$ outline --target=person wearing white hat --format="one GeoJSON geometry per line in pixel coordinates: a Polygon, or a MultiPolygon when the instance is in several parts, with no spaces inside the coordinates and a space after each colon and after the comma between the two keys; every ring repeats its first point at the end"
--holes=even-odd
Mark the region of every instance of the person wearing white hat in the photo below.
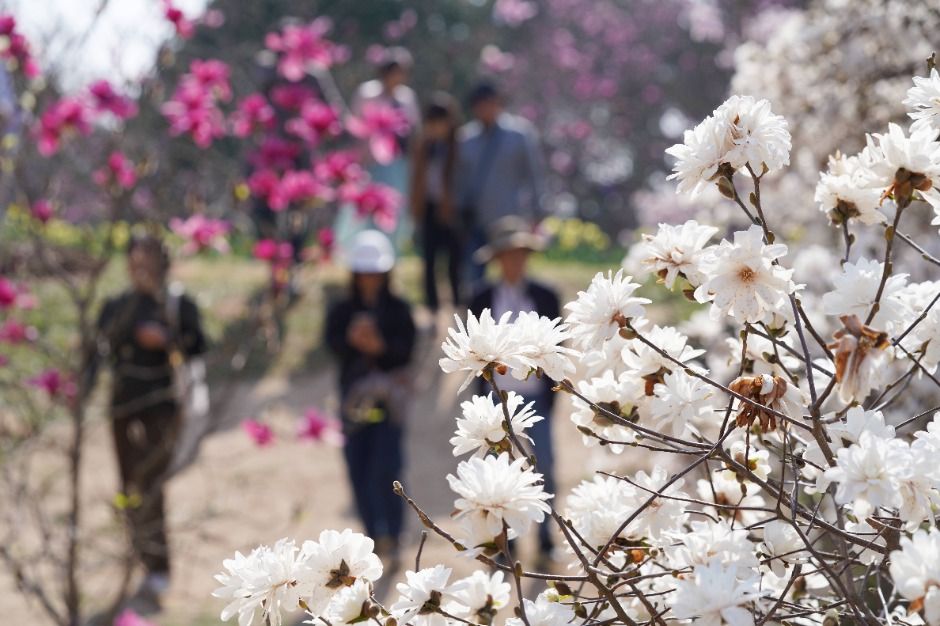
{"type": "Polygon", "coordinates": [[[331,307],[327,316],[325,341],[339,362],[340,411],[345,435],[344,454],[358,514],[368,535],[375,539],[377,548],[387,560],[396,561],[404,513],[401,499],[392,492],[392,482],[403,478],[403,433],[408,410],[409,378],[406,368],[411,362],[415,339],[415,327],[408,303],[394,295],[390,287],[390,275],[395,263],[394,247],[386,235],[376,230],[366,230],[357,234],[344,257],[345,263],[351,271],[350,295],[331,307]]]}

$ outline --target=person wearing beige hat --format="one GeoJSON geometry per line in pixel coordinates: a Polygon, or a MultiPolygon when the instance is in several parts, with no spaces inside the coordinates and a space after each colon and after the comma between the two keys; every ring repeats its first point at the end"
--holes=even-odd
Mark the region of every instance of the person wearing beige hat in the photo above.
{"type": "MultiPolygon", "coordinates": [[[[496,221],[488,233],[488,242],[474,253],[475,260],[480,264],[491,263],[499,268],[499,280],[494,283],[486,283],[471,300],[470,311],[479,316],[484,309],[490,309],[493,317],[498,319],[507,312],[511,312],[513,320],[519,313],[532,311],[553,319],[560,316],[560,302],[555,290],[530,278],[528,274],[528,261],[532,253],[543,250],[546,243],[544,237],[535,232],[528,220],[515,216],[507,216],[496,221]]],[[[540,471],[544,477],[546,490],[554,493],[554,452],[551,435],[551,414],[554,400],[553,383],[549,378],[531,376],[522,382],[510,376],[499,376],[499,385],[502,390],[512,391],[522,396],[526,402],[533,402],[536,414],[545,419],[534,424],[527,432],[532,437],[540,471]]],[[[550,559],[553,547],[548,523],[539,526],[539,546],[541,558],[550,559]]],[[[484,387],[481,379],[480,393],[486,394],[489,390],[488,386],[484,387]]]]}

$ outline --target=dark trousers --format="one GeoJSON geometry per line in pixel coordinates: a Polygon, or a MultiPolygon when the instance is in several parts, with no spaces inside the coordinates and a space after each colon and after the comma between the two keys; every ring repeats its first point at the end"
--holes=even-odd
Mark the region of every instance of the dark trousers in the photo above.
{"type": "Polygon", "coordinates": [[[357,511],[368,535],[374,539],[387,538],[398,541],[402,530],[404,508],[402,499],[393,492],[393,481],[402,479],[403,455],[402,450],[403,428],[387,419],[379,423],[353,426],[347,430],[344,453],[357,511]]]}
{"type": "Polygon", "coordinates": [[[167,470],[172,459],[173,450],[180,431],[180,419],[177,411],[148,413],[115,418],[111,421],[123,492],[127,503],[125,511],[133,549],[149,573],[169,573],[170,567],[165,517],[164,486],[167,470]]]}
{"type": "MultiPolygon", "coordinates": [[[[525,397],[526,402],[530,401],[534,403],[533,407],[537,415],[542,416],[544,419],[536,423],[526,430],[533,442],[539,472],[543,474],[545,492],[556,494],[554,474],[554,447],[551,435],[551,423],[552,391],[544,389],[531,397],[525,397]]],[[[539,526],[538,531],[539,547],[542,552],[547,552],[554,548],[550,530],[553,523],[549,517],[539,526]]]]}
{"type": "Polygon", "coordinates": [[[461,270],[463,251],[459,235],[454,227],[440,223],[438,216],[439,208],[433,203],[428,202],[425,208],[422,236],[423,240],[424,284],[426,303],[431,310],[438,310],[439,302],[436,277],[436,260],[441,253],[445,253],[447,257],[448,276],[454,305],[458,305],[461,299],[460,287],[461,279],[461,270]]]}
{"type": "Polygon", "coordinates": [[[486,269],[486,264],[478,262],[475,257],[476,251],[487,243],[487,239],[484,229],[479,226],[469,226],[466,235],[466,245],[464,251],[464,256],[467,269],[465,275],[469,285],[471,294],[475,293],[483,286],[486,269]]]}

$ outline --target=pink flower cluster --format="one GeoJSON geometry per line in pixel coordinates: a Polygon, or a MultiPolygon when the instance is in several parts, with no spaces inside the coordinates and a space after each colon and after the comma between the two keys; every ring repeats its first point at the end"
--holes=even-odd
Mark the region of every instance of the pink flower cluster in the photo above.
{"type": "Polygon", "coordinates": [[[16,308],[28,308],[27,302],[30,298],[27,292],[7,278],[0,276],[0,310],[16,308]]]}
{"type": "Polygon", "coordinates": [[[114,151],[109,156],[105,166],[95,171],[92,176],[95,183],[102,187],[110,187],[114,189],[131,189],[137,183],[137,174],[135,164],[120,151],[114,151]]]}
{"type": "Polygon", "coordinates": [[[31,205],[30,210],[32,217],[43,224],[48,223],[54,215],[54,209],[52,203],[45,199],[39,199],[31,205]]]}
{"type": "Polygon", "coordinates": [[[169,123],[171,136],[189,134],[199,148],[207,148],[217,139],[226,135],[225,117],[218,102],[231,100],[232,95],[229,79],[229,67],[219,60],[194,60],[191,64],[188,73],[183,76],[172,98],[162,105],[161,111],[169,123]]]}
{"type": "Polygon", "coordinates": [[[303,104],[298,116],[287,121],[285,128],[286,132],[297,137],[310,146],[316,146],[324,137],[335,137],[341,134],[342,128],[338,112],[331,106],[317,99],[311,99],[303,104]]]}
{"type": "Polygon", "coordinates": [[[0,327],[0,342],[11,344],[20,344],[35,341],[38,337],[38,332],[36,328],[25,324],[17,320],[11,318],[6,320],[0,327]]]}
{"type": "Polygon", "coordinates": [[[236,137],[243,138],[247,137],[258,131],[270,130],[274,125],[276,121],[275,111],[262,94],[255,92],[241,99],[236,110],[229,118],[233,133],[236,137]]]}
{"type": "Polygon", "coordinates": [[[282,77],[291,82],[297,82],[303,79],[309,69],[327,69],[335,62],[338,47],[326,37],[332,27],[332,22],[327,18],[321,17],[307,24],[288,24],[279,32],[268,33],[265,40],[266,47],[279,55],[277,70],[282,77]]]}
{"type": "Polygon", "coordinates": [[[173,25],[177,35],[183,39],[188,39],[192,37],[195,31],[195,23],[186,17],[183,11],[173,5],[172,0],[163,0],[164,18],[173,25]]]}
{"type": "Polygon", "coordinates": [[[98,116],[109,114],[120,120],[126,120],[136,115],[139,108],[134,100],[117,92],[107,80],[101,80],[91,84],[85,92],[76,96],[66,96],[50,104],[40,116],[37,131],[39,152],[45,156],[51,156],[58,151],[63,140],[74,135],[87,135],[91,133],[92,123],[98,116]]]}
{"type": "Polygon", "coordinates": [[[124,611],[117,615],[113,623],[113,626],[157,626],[154,622],[147,620],[139,615],[131,609],[125,609],[124,611]]]}
{"type": "Polygon", "coordinates": [[[28,384],[47,393],[50,398],[74,398],[77,393],[77,385],[71,377],[64,374],[57,369],[52,368],[46,370],[35,376],[27,380],[28,384]]]}
{"type": "Polygon", "coordinates": [[[221,253],[228,252],[229,246],[226,236],[231,231],[231,225],[225,220],[210,218],[200,214],[195,214],[186,219],[174,218],[170,219],[170,227],[173,232],[185,240],[183,254],[194,254],[211,248],[221,253]]]}
{"type": "Polygon", "coordinates": [[[287,242],[281,242],[270,239],[264,239],[256,242],[253,248],[253,256],[257,259],[269,262],[273,265],[283,265],[289,263],[293,255],[293,246],[287,242]]]}
{"type": "Polygon", "coordinates": [[[379,183],[369,183],[363,186],[353,185],[347,185],[341,189],[340,196],[342,200],[353,203],[356,207],[357,213],[361,218],[371,218],[377,227],[387,232],[392,232],[395,228],[399,210],[402,204],[401,194],[395,188],[379,183]]]}
{"type": "Polygon", "coordinates": [[[399,139],[408,135],[412,126],[405,112],[384,102],[376,101],[370,101],[363,104],[358,115],[350,115],[347,120],[347,128],[353,136],[367,141],[372,156],[378,164],[389,164],[400,152],[399,139]]]}
{"type": "Polygon", "coordinates": [[[0,58],[9,64],[14,64],[13,69],[21,69],[26,78],[36,78],[39,74],[39,66],[32,55],[28,40],[17,30],[15,16],[8,15],[0,15],[0,38],[5,39],[4,45],[0,46],[0,58]]]}

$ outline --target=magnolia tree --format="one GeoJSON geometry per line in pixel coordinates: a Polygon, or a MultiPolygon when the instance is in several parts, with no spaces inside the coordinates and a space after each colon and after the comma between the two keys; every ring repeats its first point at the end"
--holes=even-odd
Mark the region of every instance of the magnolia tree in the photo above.
{"type": "MultiPolygon", "coordinates": [[[[371,181],[360,161],[393,159],[407,125],[380,103],[352,114],[327,101],[326,72],[343,59],[342,47],[328,40],[329,22],[287,23],[260,42],[271,78],[267,92],[234,94],[227,65],[215,59],[194,60],[168,95],[148,77],[128,86],[101,80],[65,96],[57,91],[55,76],[42,76],[29,44],[11,16],[0,16],[0,98],[4,107],[0,183],[4,204],[0,252],[0,494],[11,505],[0,507],[0,560],[21,592],[37,604],[52,623],[73,626],[83,623],[92,597],[107,618],[115,614],[130,587],[136,566],[131,551],[102,549],[123,517],[153,494],[114,494],[112,513],[103,527],[90,520],[82,491],[89,425],[99,406],[92,392],[102,330],[96,322],[101,300],[109,288],[109,273],[133,226],[175,236],[174,249],[183,255],[228,248],[229,221],[209,212],[204,201],[164,207],[156,190],[170,175],[188,182],[188,172],[160,161],[161,151],[125,144],[124,129],[147,110],[162,117],[164,137],[152,139],[155,146],[170,138],[198,152],[221,140],[243,147],[249,167],[233,173],[230,183],[241,199],[254,198],[273,218],[274,228],[253,247],[254,256],[271,265],[270,301],[281,302],[290,265],[306,259],[291,236],[290,223],[346,205],[361,222],[393,229],[400,199],[394,191],[371,181]],[[107,570],[114,597],[98,597],[89,581],[107,570]]],[[[167,1],[164,14],[182,40],[222,19],[211,10],[198,22],[188,19],[167,1]]],[[[213,351],[209,369],[234,374],[238,368],[230,354],[243,352],[241,344],[213,351]]],[[[266,317],[252,310],[236,342],[247,342],[264,333],[266,317]]],[[[217,401],[231,397],[220,383],[214,387],[217,401]]],[[[178,38],[157,55],[163,64],[178,38]]],[[[150,486],[158,491],[170,472],[150,486]]],[[[214,417],[224,415],[224,406],[216,403],[214,417]]],[[[191,196],[200,197],[200,187],[192,182],[191,196]]],[[[330,238],[322,236],[318,248],[327,248],[330,238]]]]}
{"type": "MultiPolygon", "coordinates": [[[[239,626],[282,623],[282,613],[300,608],[322,624],[507,624],[511,626],[561,626],[567,624],[663,624],[673,621],[750,626],[774,623],[940,624],[940,533],[935,528],[935,509],[940,503],[936,406],[906,402],[911,385],[937,382],[940,284],[911,282],[894,260],[897,247],[920,245],[902,230],[906,218],[936,207],[940,180],[940,75],[918,78],[904,101],[915,124],[868,136],[864,150],[823,175],[841,229],[876,232],[883,242],[876,258],[859,257],[847,235],[837,279],[818,294],[794,280],[796,255],[777,233],[788,218],[761,189],[764,176],[787,167],[792,143],[787,123],[766,101],[734,95],[670,149],[680,194],[714,186],[751,224],[714,244],[718,227],[694,222],[661,225],[632,258],[641,270],[701,305],[717,336],[734,345],[730,367],[706,368],[703,350],[680,331],[650,320],[651,301],[637,296],[638,284],[622,271],[599,274],[557,320],[527,314],[495,320],[488,311],[457,320],[442,348],[444,372],[486,381],[492,392],[463,404],[452,442],[460,466],[446,479],[454,493],[455,533],[446,532],[397,481],[393,489],[411,505],[424,525],[484,568],[456,581],[443,563],[408,571],[388,606],[372,591],[383,570],[370,538],[351,531],[324,531],[315,542],[280,541],[226,561],[215,595],[227,601],[221,619],[238,618],[239,626]],[[564,495],[547,493],[526,430],[538,417],[520,396],[499,389],[503,377],[549,376],[559,392],[572,395],[571,419],[589,448],[600,446],[648,460],[649,467],[632,475],[600,473],[564,495]],[[565,539],[570,569],[563,575],[532,571],[514,558],[509,542],[547,519],[565,539]],[[546,587],[536,597],[522,597],[526,578],[546,587]]],[[[940,266],[940,260],[924,253],[921,263],[940,266]]]]}

